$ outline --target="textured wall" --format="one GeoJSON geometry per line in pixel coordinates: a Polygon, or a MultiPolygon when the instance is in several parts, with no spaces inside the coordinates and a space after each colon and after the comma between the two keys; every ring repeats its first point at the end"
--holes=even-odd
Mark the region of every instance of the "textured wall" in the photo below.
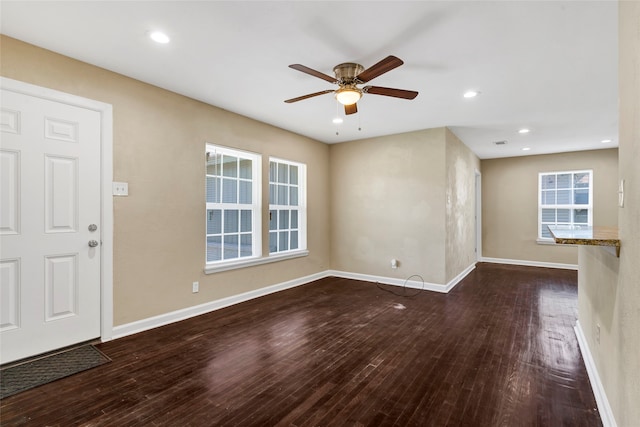
{"type": "Polygon", "coordinates": [[[615,258],[598,248],[581,247],[580,252],[579,291],[579,319],[618,426],[637,426],[640,419],[640,326],[640,245],[640,143],[640,2],[619,2],[619,86],[620,108],[619,161],[619,178],[625,180],[625,198],[624,207],[618,209],[621,246],[620,258],[615,258]],[[600,324],[600,344],[596,339],[596,324],[600,324]]]}
{"type": "Polygon", "coordinates": [[[589,169],[593,169],[594,191],[594,225],[616,226],[618,222],[616,205],[617,199],[618,149],[610,149],[554,154],[482,160],[482,253],[484,257],[570,264],[577,264],[577,248],[568,246],[558,246],[537,244],[538,199],[538,172],[589,169]]]}
{"type": "Polygon", "coordinates": [[[475,263],[477,259],[475,248],[476,234],[475,220],[476,198],[475,190],[476,172],[480,172],[480,161],[448,128],[445,135],[446,139],[446,244],[445,249],[446,269],[446,282],[452,281],[459,273],[475,263]]]}
{"type": "Polygon", "coordinates": [[[383,137],[367,139],[332,145],[330,149],[332,213],[331,240],[331,268],[342,271],[403,279],[418,273],[429,283],[445,284],[445,212],[444,208],[445,192],[445,128],[440,128],[383,137]],[[399,269],[390,269],[391,258],[399,259],[399,269]]]}
{"type": "MultiPolygon", "coordinates": [[[[2,36],[2,60],[0,72],[3,76],[112,104],[114,121],[114,180],[128,182],[130,196],[114,199],[114,325],[119,325],[327,270],[329,266],[329,224],[328,169],[329,151],[326,145],[114,73],[2,36]],[[204,275],[204,151],[206,141],[263,154],[263,183],[268,181],[268,155],[305,163],[308,167],[308,257],[208,275],[204,275]],[[191,282],[200,280],[200,292],[192,295],[191,282]]],[[[268,191],[263,191],[263,253],[268,253],[267,223],[268,191]]]]}

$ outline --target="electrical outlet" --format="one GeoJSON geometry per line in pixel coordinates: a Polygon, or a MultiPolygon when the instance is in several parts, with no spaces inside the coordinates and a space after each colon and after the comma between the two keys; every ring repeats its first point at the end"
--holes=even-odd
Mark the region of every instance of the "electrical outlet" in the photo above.
{"type": "Polygon", "coordinates": [[[392,269],[396,269],[398,266],[398,261],[396,259],[392,259],[391,262],[391,267],[392,269]]]}
{"type": "Polygon", "coordinates": [[[600,344],[600,325],[598,324],[596,324],[595,336],[596,340],[597,343],[600,344]]]}
{"type": "Polygon", "coordinates": [[[198,293],[199,291],[199,281],[198,283],[197,281],[192,283],[192,293],[198,293]]]}
{"type": "Polygon", "coordinates": [[[124,182],[113,182],[112,185],[112,194],[115,196],[128,196],[128,183],[124,182]]]}

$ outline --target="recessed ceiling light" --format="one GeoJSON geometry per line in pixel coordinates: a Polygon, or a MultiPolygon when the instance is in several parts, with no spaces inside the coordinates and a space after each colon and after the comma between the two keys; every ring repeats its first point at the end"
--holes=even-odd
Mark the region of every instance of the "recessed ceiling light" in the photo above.
{"type": "Polygon", "coordinates": [[[530,129],[526,128],[521,128],[523,129],[518,130],[518,133],[522,134],[526,134],[530,132],[530,129]]]}
{"type": "Polygon", "coordinates": [[[332,120],[332,121],[334,124],[338,124],[343,123],[343,119],[341,117],[337,117],[332,120]]]}
{"type": "Polygon", "coordinates": [[[479,95],[480,93],[479,91],[471,90],[468,91],[463,94],[464,99],[465,98],[473,98],[479,95]]]}
{"type": "Polygon", "coordinates": [[[150,33],[150,38],[156,42],[162,44],[166,44],[170,42],[170,40],[169,36],[162,32],[158,31],[155,31],[150,33]]]}
{"type": "Polygon", "coordinates": [[[532,149],[529,147],[525,147],[521,149],[523,150],[521,151],[528,151],[532,149]]]}
{"type": "Polygon", "coordinates": [[[610,143],[613,141],[610,139],[604,139],[600,142],[603,143],[610,143]]]}

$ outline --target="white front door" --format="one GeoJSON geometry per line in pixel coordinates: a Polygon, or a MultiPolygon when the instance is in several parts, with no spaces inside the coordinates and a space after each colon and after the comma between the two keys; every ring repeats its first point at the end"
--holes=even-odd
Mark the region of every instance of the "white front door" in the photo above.
{"type": "Polygon", "coordinates": [[[101,117],[99,112],[63,103],[2,89],[0,137],[0,364],[9,362],[99,337],[101,332],[101,244],[101,117]]]}

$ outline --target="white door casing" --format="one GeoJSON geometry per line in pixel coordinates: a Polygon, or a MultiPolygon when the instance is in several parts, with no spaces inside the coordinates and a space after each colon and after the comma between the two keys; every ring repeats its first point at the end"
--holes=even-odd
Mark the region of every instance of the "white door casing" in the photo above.
{"type": "Polygon", "coordinates": [[[112,266],[112,221],[110,193],[105,192],[111,183],[111,107],[105,104],[2,78],[2,105],[0,167],[0,259],[0,363],[6,363],[98,337],[110,340],[112,323],[112,266]],[[97,246],[89,247],[90,240],[97,242],[97,246]],[[108,144],[108,160],[103,159],[108,144]],[[95,224],[96,230],[90,231],[90,224],[95,224]],[[108,187],[103,184],[108,174],[108,187]]]}

